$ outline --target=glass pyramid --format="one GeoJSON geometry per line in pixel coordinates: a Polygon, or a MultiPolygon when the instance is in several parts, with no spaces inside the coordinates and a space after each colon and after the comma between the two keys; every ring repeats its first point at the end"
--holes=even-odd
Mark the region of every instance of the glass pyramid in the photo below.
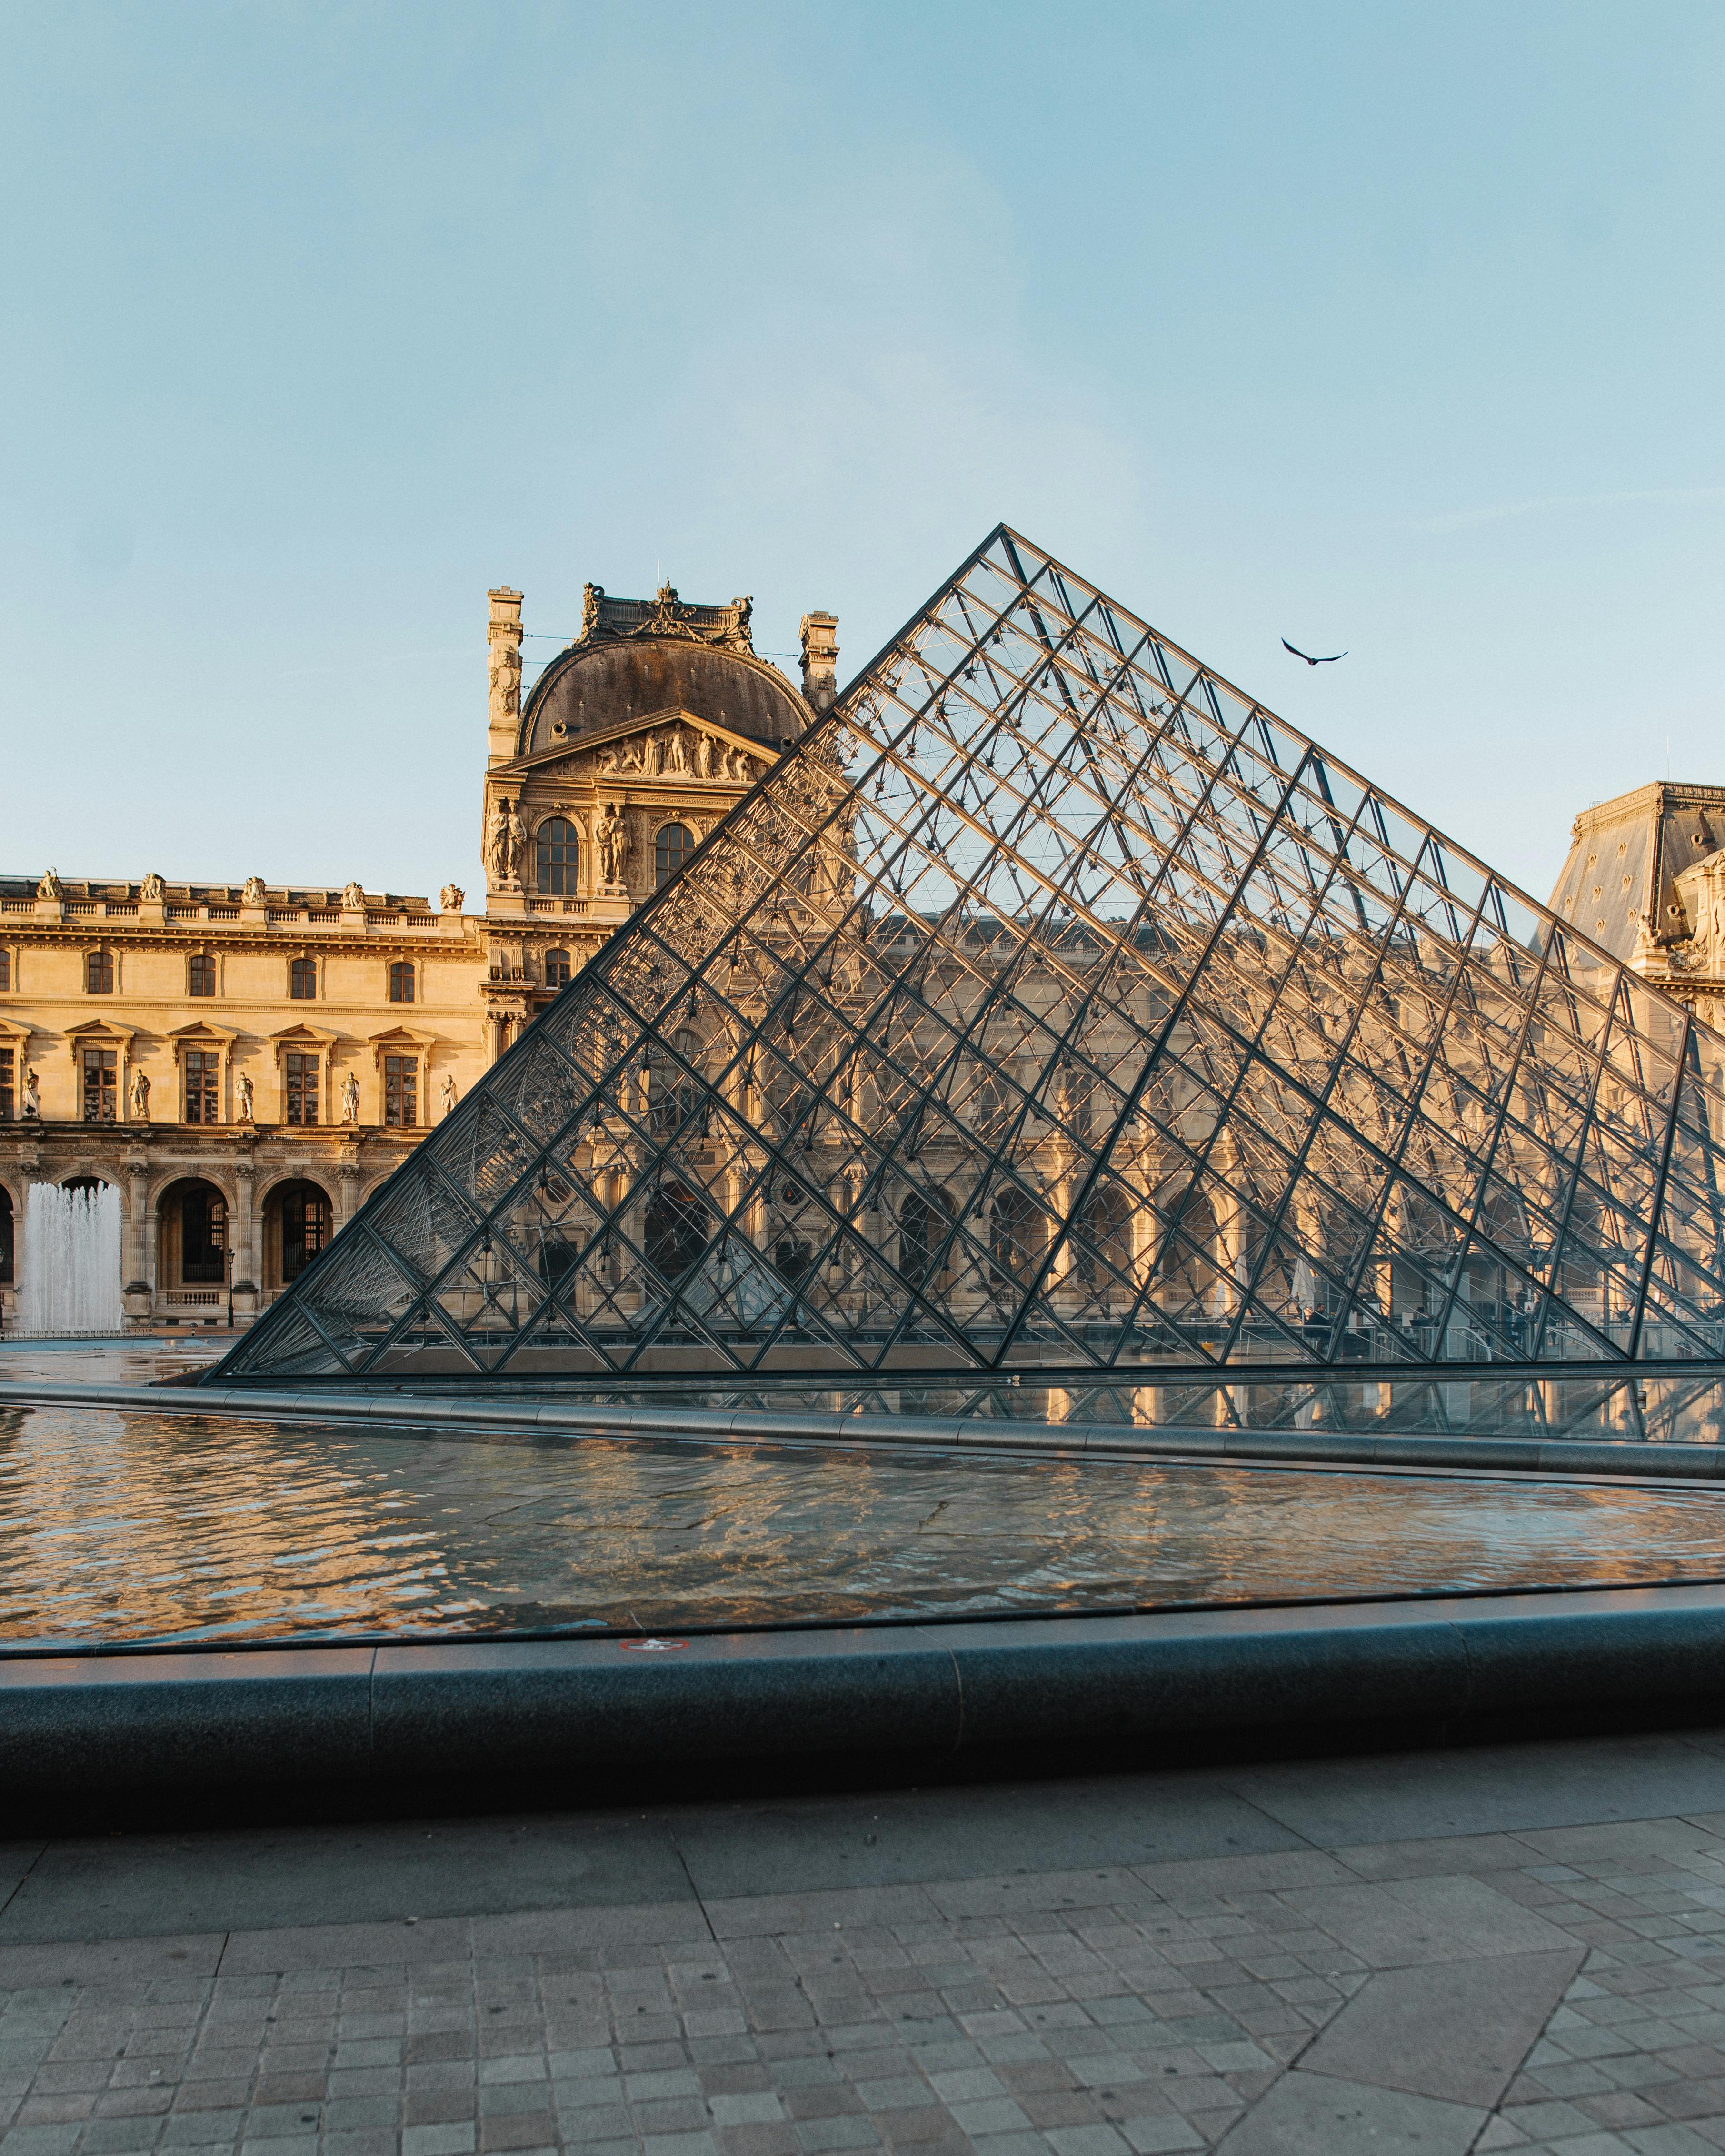
{"type": "Polygon", "coordinates": [[[1713,1127],[1725,1127],[1725,1041],[1230,684],[1005,527],[997,530],[428,1139],[222,1365],[223,1379],[695,1373],[1536,1364],[1715,1358],[1725,1348],[1725,1208],[1713,1127]]]}

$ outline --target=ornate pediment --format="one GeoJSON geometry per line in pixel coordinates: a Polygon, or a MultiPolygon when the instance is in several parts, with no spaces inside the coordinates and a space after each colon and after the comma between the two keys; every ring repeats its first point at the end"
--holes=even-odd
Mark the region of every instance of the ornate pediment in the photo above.
{"type": "Polygon", "coordinates": [[[583,616],[578,645],[616,639],[665,638],[696,642],[752,654],[751,597],[735,597],[728,605],[715,606],[683,603],[676,589],[666,583],[649,602],[610,598],[603,588],[588,583],[583,588],[583,616]]]}
{"type": "Polygon", "coordinates": [[[737,787],[751,785],[778,757],[778,750],[682,709],[673,708],[636,717],[515,762],[492,776],[501,782],[567,778],[573,785],[614,781],[691,783],[737,787]]]}

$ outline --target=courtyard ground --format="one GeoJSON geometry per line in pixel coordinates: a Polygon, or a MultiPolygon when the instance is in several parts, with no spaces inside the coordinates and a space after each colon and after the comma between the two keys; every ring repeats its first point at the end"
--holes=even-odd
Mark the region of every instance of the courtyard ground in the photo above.
{"type": "Polygon", "coordinates": [[[435,2156],[562,2147],[608,2156],[797,2156],[881,2147],[918,2156],[1117,2156],[1219,2146],[1232,2156],[1540,2148],[1574,2156],[1695,2156],[1725,2147],[1725,1732],[1687,1732],[1063,1780],[549,1813],[28,1839],[0,1851],[0,2089],[6,2156],[246,2148],[264,2156],[435,2156]]]}

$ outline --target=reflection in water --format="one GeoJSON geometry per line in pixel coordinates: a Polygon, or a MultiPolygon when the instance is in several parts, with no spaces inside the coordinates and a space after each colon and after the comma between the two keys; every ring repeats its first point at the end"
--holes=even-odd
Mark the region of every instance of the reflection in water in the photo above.
{"type": "Polygon", "coordinates": [[[12,1644],[474,1632],[588,1625],[651,1628],[966,1612],[996,1613],[1710,1577],[1725,1571],[1725,1491],[1106,1461],[526,1437],[509,1439],[44,1407],[0,1410],[0,1636],[12,1644]]]}

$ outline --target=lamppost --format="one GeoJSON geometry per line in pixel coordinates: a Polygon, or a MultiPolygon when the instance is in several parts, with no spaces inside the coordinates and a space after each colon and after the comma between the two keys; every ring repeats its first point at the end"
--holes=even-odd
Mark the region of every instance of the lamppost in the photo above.
{"type": "Polygon", "coordinates": [[[224,1272],[227,1297],[227,1327],[233,1330],[234,1322],[232,1276],[234,1259],[234,1252],[230,1240],[224,1246],[224,1272]]]}

